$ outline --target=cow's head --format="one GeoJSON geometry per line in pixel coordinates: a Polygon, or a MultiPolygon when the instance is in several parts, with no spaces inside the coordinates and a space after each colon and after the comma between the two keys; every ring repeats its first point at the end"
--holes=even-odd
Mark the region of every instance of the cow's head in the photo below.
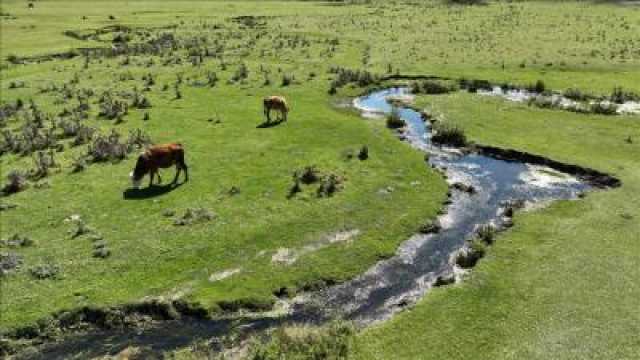
{"type": "Polygon", "coordinates": [[[145,153],[141,153],[139,156],[134,169],[130,174],[130,178],[132,182],[132,186],[136,189],[140,188],[143,177],[149,172],[148,159],[145,153]]]}

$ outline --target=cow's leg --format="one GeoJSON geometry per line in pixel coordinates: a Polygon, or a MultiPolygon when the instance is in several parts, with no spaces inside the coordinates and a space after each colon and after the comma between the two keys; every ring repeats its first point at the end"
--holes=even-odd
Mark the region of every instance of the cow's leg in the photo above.
{"type": "Polygon", "coordinates": [[[181,171],[181,167],[179,163],[176,163],[176,172],[174,178],[172,182],[173,185],[177,184],[178,179],[181,171]]]}
{"type": "Polygon", "coordinates": [[[156,174],[158,181],[157,183],[160,184],[162,183],[162,180],[158,169],[156,172],[156,174]]]}
{"type": "Polygon", "coordinates": [[[285,121],[286,123],[287,119],[288,111],[286,109],[285,110],[284,109],[282,113],[283,113],[284,122],[285,121]]]}
{"type": "Polygon", "coordinates": [[[266,110],[267,123],[270,123],[271,122],[271,118],[270,116],[271,112],[271,108],[267,107],[266,110]]]}
{"type": "Polygon", "coordinates": [[[155,175],[155,171],[154,170],[150,170],[149,174],[150,178],[149,182],[149,186],[150,188],[153,184],[153,180],[155,175]]]}
{"type": "Polygon", "coordinates": [[[176,173],[172,184],[176,184],[179,178],[180,173],[183,171],[185,172],[185,182],[188,181],[188,173],[187,166],[184,160],[184,153],[180,152],[176,160],[176,173]]]}

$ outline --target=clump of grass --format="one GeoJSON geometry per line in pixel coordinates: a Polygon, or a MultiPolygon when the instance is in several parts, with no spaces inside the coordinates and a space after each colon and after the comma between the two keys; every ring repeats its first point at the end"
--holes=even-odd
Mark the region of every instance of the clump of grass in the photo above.
{"type": "Polygon", "coordinates": [[[317,197],[331,197],[338,191],[342,188],[343,179],[337,175],[331,174],[323,178],[317,191],[317,197]]]}
{"type": "Polygon", "coordinates": [[[301,170],[295,171],[293,176],[294,180],[298,180],[304,184],[311,184],[316,182],[320,180],[322,175],[320,171],[318,170],[316,166],[312,165],[313,166],[306,166],[301,170]]]}
{"type": "Polygon", "coordinates": [[[365,70],[353,70],[340,67],[331,67],[329,72],[336,75],[331,83],[330,88],[330,94],[332,90],[337,91],[337,89],[342,87],[350,83],[354,83],[361,87],[364,87],[381,82],[379,76],[373,74],[365,70]]]}
{"type": "Polygon", "coordinates": [[[191,225],[197,223],[207,222],[212,220],[217,216],[212,212],[205,208],[200,207],[198,208],[187,208],[184,214],[174,220],[174,225],[178,226],[191,225]]]}
{"type": "Polygon", "coordinates": [[[487,249],[487,245],[478,239],[473,239],[475,240],[470,241],[468,247],[459,252],[456,258],[456,264],[462,268],[466,269],[474,267],[480,259],[482,259],[486,254],[487,249]]]}
{"type": "Polygon", "coordinates": [[[396,129],[405,127],[406,125],[405,121],[401,118],[400,113],[398,108],[394,107],[391,112],[387,115],[386,122],[386,126],[391,129],[396,129]]]}
{"type": "Polygon", "coordinates": [[[0,278],[7,275],[12,271],[20,267],[23,262],[22,256],[14,252],[0,252],[0,278]]]}
{"type": "Polygon", "coordinates": [[[109,135],[100,135],[94,138],[91,144],[89,145],[87,154],[92,162],[119,161],[125,158],[128,152],[127,145],[120,141],[120,134],[113,130],[109,135]]]}
{"type": "Polygon", "coordinates": [[[241,63],[236,71],[231,78],[232,83],[233,82],[238,82],[247,79],[249,75],[249,70],[246,64],[242,63],[241,63]]]}
{"type": "Polygon", "coordinates": [[[27,176],[22,172],[18,170],[13,170],[8,173],[7,178],[7,183],[3,186],[2,191],[3,195],[8,195],[22,191],[27,188],[27,176]]]}
{"type": "Polygon", "coordinates": [[[74,139],[72,143],[73,146],[79,146],[87,143],[93,139],[93,135],[95,134],[96,129],[88,126],[82,125],[77,129],[77,132],[74,139]]]}
{"type": "Polygon", "coordinates": [[[33,179],[40,179],[49,175],[51,168],[58,166],[55,161],[54,154],[52,150],[47,153],[40,151],[33,157],[35,168],[31,171],[30,176],[33,179]]]}
{"type": "Polygon", "coordinates": [[[26,236],[22,236],[18,234],[15,234],[10,237],[6,239],[0,239],[0,246],[11,247],[16,248],[25,247],[29,247],[35,245],[35,242],[30,238],[26,236]]]}
{"type": "Polygon", "coordinates": [[[358,153],[358,159],[362,161],[367,160],[369,157],[369,150],[368,146],[364,145],[360,148],[360,149],[358,153]]]}
{"type": "Polygon", "coordinates": [[[462,78],[464,79],[460,79],[459,84],[461,88],[465,89],[470,92],[473,93],[477,92],[479,90],[492,90],[492,85],[489,81],[483,80],[470,80],[466,79],[462,78]]]}
{"type": "Polygon", "coordinates": [[[476,238],[482,242],[487,245],[492,245],[494,241],[495,236],[497,232],[496,228],[492,225],[490,224],[486,224],[479,227],[476,232],[476,238]]]}
{"type": "Polygon", "coordinates": [[[141,95],[138,91],[134,91],[134,93],[132,103],[132,107],[139,109],[146,109],[152,107],[151,102],[148,100],[149,99],[142,94],[141,95]]]}
{"type": "Polygon", "coordinates": [[[430,221],[424,224],[419,228],[419,232],[425,234],[437,233],[441,231],[442,227],[439,221],[437,220],[433,220],[435,221],[430,221]]]}
{"type": "Polygon", "coordinates": [[[284,87],[291,85],[294,79],[293,75],[285,74],[283,74],[282,77],[281,86],[284,87]]]}
{"type": "Polygon", "coordinates": [[[537,80],[536,83],[527,86],[527,90],[528,90],[535,93],[540,94],[544,93],[546,89],[546,86],[543,80],[537,80]]]}
{"type": "Polygon", "coordinates": [[[290,189],[289,190],[287,197],[289,198],[293,198],[294,196],[302,191],[302,186],[301,188],[300,180],[296,178],[294,178],[294,183],[290,189]]]}
{"type": "Polygon", "coordinates": [[[449,125],[437,122],[433,126],[433,134],[431,138],[432,142],[436,144],[453,146],[454,147],[463,147],[467,145],[467,139],[464,131],[456,126],[449,125]]]}
{"type": "Polygon", "coordinates": [[[320,327],[301,325],[282,327],[274,331],[269,340],[262,342],[255,340],[250,346],[248,359],[255,360],[303,359],[347,359],[350,350],[355,330],[351,324],[343,322],[334,322],[326,326],[320,327]]]}
{"type": "Polygon", "coordinates": [[[620,87],[615,87],[610,96],[610,102],[617,104],[622,104],[629,101],[640,101],[640,95],[635,93],[631,91],[627,91],[620,87]]]}
{"type": "Polygon", "coordinates": [[[431,80],[425,80],[421,82],[415,82],[411,84],[411,92],[416,94],[420,94],[420,93],[433,95],[450,93],[456,91],[457,87],[453,84],[448,83],[443,81],[431,80]]]}
{"type": "Polygon", "coordinates": [[[94,242],[93,247],[93,257],[97,258],[101,258],[103,259],[109,257],[111,254],[111,252],[107,245],[107,242],[103,240],[99,240],[94,242]]]}
{"type": "Polygon", "coordinates": [[[121,121],[126,114],[128,114],[128,104],[124,101],[115,99],[110,93],[106,92],[99,98],[99,108],[100,106],[99,116],[110,120],[117,119],[121,121]]]}
{"type": "Polygon", "coordinates": [[[60,266],[50,261],[45,262],[32,267],[29,271],[33,278],[40,280],[49,279],[54,279],[58,277],[61,271],[60,266]]]}
{"type": "Polygon", "coordinates": [[[210,87],[215,87],[218,81],[218,77],[216,73],[212,71],[208,71],[207,74],[207,85],[210,87]]]}
{"type": "Polygon", "coordinates": [[[70,233],[72,238],[76,238],[83,235],[91,233],[94,231],[79,215],[74,215],[69,218],[69,221],[76,227],[68,232],[70,233]]]}

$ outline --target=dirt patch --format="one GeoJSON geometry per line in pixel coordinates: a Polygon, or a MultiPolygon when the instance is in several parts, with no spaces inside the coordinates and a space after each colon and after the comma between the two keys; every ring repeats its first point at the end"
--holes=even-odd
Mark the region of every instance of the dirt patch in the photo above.
{"type": "Polygon", "coordinates": [[[242,271],[239,267],[234,269],[230,269],[214,273],[209,277],[209,281],[211,282],[215,282],[223,280],[232,276],[242,271]]]}
{"type": "Polygon", "coordinates": [[[346,230],[337,232],[324,236],[318,241],[298,249],[280,248],[272,255],[271,262],[275,264],[286,265],[286,266],[294,264],[298,259],[299,257],[323,248],[332,244],[350,241],[360,234],[360,229],[354,229],[352,230],[346,230]]]}

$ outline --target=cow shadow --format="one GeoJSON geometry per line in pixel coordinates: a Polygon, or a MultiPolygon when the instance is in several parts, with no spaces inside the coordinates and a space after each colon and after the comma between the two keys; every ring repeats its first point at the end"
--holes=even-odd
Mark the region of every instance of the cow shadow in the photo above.
{"type": "Polygon", "coordinates": [[[181,184],[180,182],[175,184],[171,183],[159,185],[155,184],[147,187],[139,189],[129,188],[123,192],[123,198],[127,200],[138,200],[151,198],[163,195],[168,193],[182,186],[183,182],[181,184]]]}
{"type": "Polygon", "coordinates": [[[271,121],[265,121],[262,123],[256,126],[256,128],[262,129],[266,128],[270,128],[275,127],[285,122],[283,119],[277,119],[279,120],[271,121]]]}

